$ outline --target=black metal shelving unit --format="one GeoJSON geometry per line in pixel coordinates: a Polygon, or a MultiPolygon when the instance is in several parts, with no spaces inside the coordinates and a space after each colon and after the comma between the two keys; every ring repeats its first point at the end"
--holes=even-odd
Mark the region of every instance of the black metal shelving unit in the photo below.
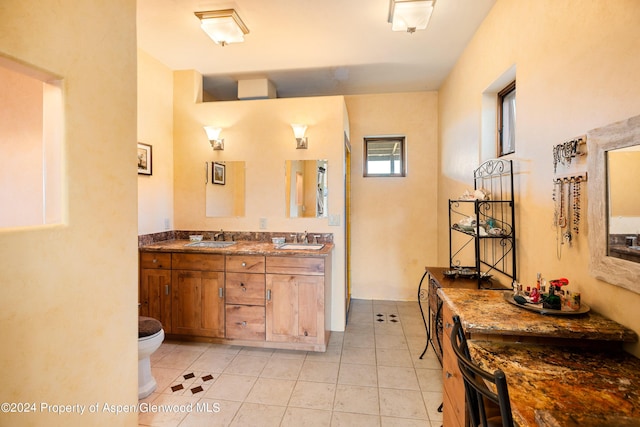
{"type": "Polygon", "coordinates": [[[513,185],[513,165],[511,160],[494,159],[483,162],[474,172],[474,190],[481,190],[489,196],[485,199],[449,199],[449,242],[450,268],[471,271],[477,275],[479,286],[482,280],[493,275],[497,272],[517,281],[515,209],[513,185]],[[462,227],[460,221],[469,217],[474,220],[472,227],[462,227]]]}

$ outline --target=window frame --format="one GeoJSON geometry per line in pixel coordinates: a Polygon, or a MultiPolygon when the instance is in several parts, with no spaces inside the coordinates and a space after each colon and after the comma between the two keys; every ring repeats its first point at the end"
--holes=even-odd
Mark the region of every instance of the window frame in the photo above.
{"type": "MultiPolygon", "coordinates": [[[[395,136],[364,137],[363,152],[364,156],[363,165],[363,177],[405,177],[407,169],[406,144],[406,136],[400,135],[395,136]],[[400,156],[399,154],[400,165],[399,172],[395,173],[377,173],[369,172],[369,147],[370,143],[374,143],[377,142],[398,142],[399,144],[400,156]]],[[[392,171],[394,170],[393,165],[393,161],[390,161],[392,171]]]]}
{"type": "Polygon", "coordinates": [[[513,140],[511,143],[511,151],[505,151],[504,136],[504,99],[512,93],[516,96],[516,80],[514,80],[503,88],[497,95],[497,147],[498,157],[500,157],[515,153],[515,135],[513,140]]]}

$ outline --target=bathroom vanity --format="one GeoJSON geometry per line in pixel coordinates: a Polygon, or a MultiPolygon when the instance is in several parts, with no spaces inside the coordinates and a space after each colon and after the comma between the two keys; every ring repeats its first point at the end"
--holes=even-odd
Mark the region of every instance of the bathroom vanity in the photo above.
{"type": "Polygon", "coordinates": [[[325,243],[321,249],[279,249],[273,243],[257,242],[239,242],[224,248],[188,247],[186,240],[169,240],[140,247],[139,301],[141,315],[157,318],[162,322],[165,332],[169,338],[200,340],[237,345],[325,352],[330,333],[331,262],[332,243],[325,243]]]}
{"type": "MultiPolygon", "coordinates": [[[[543,315],[517,307],[505,300],[502,291],[477,290],[453,288],[441,288],[436,291],[443,304],[443,418],[445,427],[466,425],[464,385],[450,341],[454,314],[459,315],[468,341],[473,349],[474,360],[490,371],[504,369],[510,390],[513,418],[521,426],[552,425],[569,425],[538,422],[535,417],[558,418],[556,411],[569,408],[578,412],[581,407],[597,419],[609,416],[638,416],[640,412],[640,377],[636,371],[630,378],[629,374],[640,362],[621,351],[624,342],[636,342],[638,338],[635,332],[594,312],[575,316],[559,316],[543,315]],[[598,367],[600,374],[621,386],[627,383],[629,404],[614,411],[611,406],[596,407],[587,401],[582,402],[579,391],[593,386],[595,378],[589,367],[598,367]],[[546,387],[551,387],[559,387],[555,394],[547,395],[546,387]],[[566,363],[552,368],[559,359],[566,363]],[[587,362],[589,353],[596,359],[587,362]]],[[[626,392],[615,387],[601,389],[599,397],[617,399],[626,392]]]]}

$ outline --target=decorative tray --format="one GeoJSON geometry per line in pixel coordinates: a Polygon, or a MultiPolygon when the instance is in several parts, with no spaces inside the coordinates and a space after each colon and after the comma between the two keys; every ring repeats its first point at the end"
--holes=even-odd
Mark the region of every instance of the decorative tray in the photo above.
{"type": "Polygon", "coordinates": [[[525,309],[542,314],[555,315],[568,316],[572,316],[584,314],[590,312],[590,308],[586,303],[581,303],[579,309],[575,311],[564,311],[555,309],[543,308],[542,303],[536,304],[530,303],[520,304],[514,300],[514,294],[511,292],[504,292],[503,296],[506,301],[521,308],[525,309]]]}

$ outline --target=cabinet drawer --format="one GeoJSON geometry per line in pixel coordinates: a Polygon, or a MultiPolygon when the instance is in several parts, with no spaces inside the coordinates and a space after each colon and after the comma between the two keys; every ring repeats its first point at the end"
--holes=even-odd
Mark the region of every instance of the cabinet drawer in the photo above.
{"type": "Polygon", "coordinates": [[[443,387],[444,391],[443,395],[447,396],[450,403],[447,408],[443,409],[448,419],[452,416],[458,420],[459,424],[465,420],[465,392],[463,379],[459,369],[456,355],[453,351],[450,337],[453,326],[452,311],[447,304],[443,304],[443,336],[442,340],[443,354],[443,387]]]}
{"type": "Polygon", "coordinates": [[[265,341],[265,308],[262,306],[256,306],[234,305],[226,304],[226,337],[233,339],[256,340],[265,341]]]}
{"type": "Polygon", "coordinates": [[[266,269],[267,273],[284,274],[320,275],[324,275],[324,270],[325,262],[324,258],[306,257],[290,257],[285,256],[281,257],[266,257],[266,269]]]}
{"type": "Polygon", "coordinates": [[[464,400],[460,401],[457,401],[451,398],[445,391],[443,394],[443,426],[452,427],[466,427],[464,423],[464,417],[460,418],[458,408],[462,405],[463,416],[466,410],[464,406],[465,405],[464,400]]]}
{"type": "Polygon", "coordinates": [[[238,272],[242,273],[246,272],[257,273],[265,273],[265,257],[257,255],[228,255],[226,261],[226,271],[231,272],[238,272]]]}
{"type": "Polygon", "coordinates": [[[265,274],[241,273],[227,273],[225,287],[225,296],[227,304],[233,304],[256,305],[264,306],[265,302],[265,274]]]}
{"type": "Polygon", "coordinates": [[[459,370],[456,357],[452,349],[447,347],[451,345],[449,339],[445,337],[443,345],[444,347],[443,362],[443,395],[447,395],[452,404],[446,410],[454,413],[457,420],[465,420],[465,394],[463,378],[459,370]]]}
{"type": "Polygon", "coordinates": [[[200,254],[178,253],[173,253],[171,261],[173,269],[180,270],[212,271],[224,271],[224,255],[216,254],[200,254]]]}
{"type": "Polygon", "coordinates": [[[144,269],[171,269],[171,253],[151,252],[140,252],[140,267],[144,269]]]}

